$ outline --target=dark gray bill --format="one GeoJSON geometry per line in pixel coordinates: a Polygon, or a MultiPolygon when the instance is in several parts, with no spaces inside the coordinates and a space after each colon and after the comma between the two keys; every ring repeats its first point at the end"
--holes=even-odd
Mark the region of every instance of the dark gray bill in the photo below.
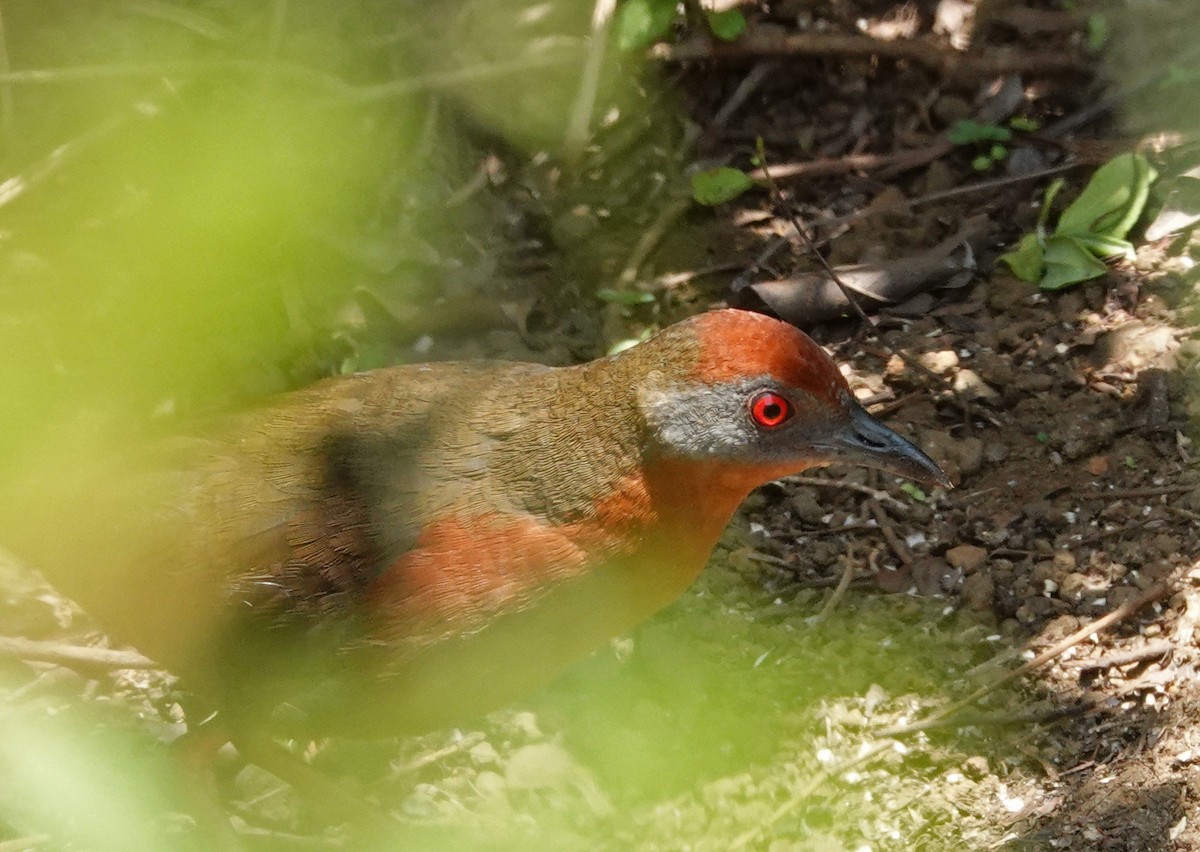
{"type": "Polygon", "coordinates": [[[817,444],[818,449],[829,451],[829,461],[853,463],[882,470],[920,482],[951,488],[952,484],[943,470],[919,448],[870,415],[857,404],[850,404],[850,418],[834,426],[827,439],[817,444]]]}

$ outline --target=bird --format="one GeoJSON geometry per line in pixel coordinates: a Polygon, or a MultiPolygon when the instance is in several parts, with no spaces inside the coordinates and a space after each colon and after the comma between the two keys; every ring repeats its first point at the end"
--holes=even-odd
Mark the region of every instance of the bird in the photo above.
{"type": "Polygon", "coordinates": [[[835,363],[818,344],[794,326],[759,313],[721,308],[685,319],[622,352],[570,367],[485,361],[401,365],[330,378],[226,418],[199,434],[162,443],[134,466],[123,458],[106,462],[96,488],[73,487],[72,529],[36,537],[37,565],[111,633],[177,673],[236,729],[293,736],[392,737],[446,728],[515,702],[677,599],[698,576],[735,511],[754,488],[787,475],[833,464],[861,465],[948,488],[952,484],[933,459],[860,407],[835,363]]]}

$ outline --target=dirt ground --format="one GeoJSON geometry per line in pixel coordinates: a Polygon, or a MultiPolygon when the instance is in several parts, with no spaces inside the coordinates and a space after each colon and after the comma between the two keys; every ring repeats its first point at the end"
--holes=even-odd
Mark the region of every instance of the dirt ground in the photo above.
{"type": "MultiPolygon", "coordinates": [[[[400,824],[372,842],[328,824],[302,798],[262,770],[228,761],[222,799],[247,839],[266,848],[327,847],[764,850],[1200,850],[1200,697],[1196,632],[1200,619],[1200,478],[1191,441],[1198,346],[1190,305],[1200,241],[1186,234],[1139,247],[1138,259],[1076,288],[1049,294],[1013,277],[995,258],[1033,226],[1045,183],[1024,176],[1065,163],[1068,193],[1078,191],[1091,166],[1139,141],[1121,134],[1155,125],[1155,103],[1123,124],[1111,111],[1087,112],[1103,98],[1105,72],[1082,46],[1085,15],[1000,3],[975,38],[985,47],[1079,55],[1082,70],[952,77],[916,61],[776,58],[728,120],[713,120],[764,59],[668,63],[665,72],[699,127],[698,157],[747,167],[760,136],[772,165],[828,159],[831,170],[782,181],[783,190],[837,264],[907,256],[943,240],[973,216],[987,218],[986,234],[948,278],[899,305],[873,312],[876,328],[848,319],[808,328],[840,361],[859,400],[942,462],[957,487],[924,492],[875,473],[834,470],[772,484],[753,494],[730,527],[702,580],[679,602],[530,699],[477,725],[384,745],[337,742],[293,744],[317,767],[352,779],[400,824]],[[1085,117],[1068,131],[1033,133],[1011,145],[1006,162],[979,174],[962,148],[864,168],[850,157],[931,149],[940,131],[1008,92],[1006,112],[1051,128],[1064,117],[1085,117]],[[1010,680],[1004,675],[1114,610],[1122,616],[1010,680]],[[986,191],[946,193],[988,179],[986,191]]],[[[746,281],[780,280],[815,266],[776,201],[756,191],[715,210],[687,208],[668,221],[636,281],[648,304],[580,306],[578,294],[547,288],[525,303],[520,328],[462,340],[437,335],[419,345],[429,357],[477,355],[561,362],[601,352],[614,341],[713,304],[771,309],[746,281]],[[781,242],[772,259],[755,264],[765,248],[781,242]]],[[[156,671],[84,671],[4,659],[4,700],[28,713],[74,714],[127,731],[147,752],[183,728],[177,683],[156,671]]],[[[492,191],[515,211],[496,241],[510,241],[501,275],[529,277],[550,280],[581,260],[554,241],[563,224],[529,202],[539,165],[514,161],[492,191]],[[550,234],[532,250],[512,234],[550,234]]],[[[818,22],[820,31],[858,33],[860,17],[950,42],[959,30],[924,6],[834,2],[772,5],[755,19],[788,32],[818,22]]],[[[24,568],[10,565],[0,605],[6,634],[91,642],[96,628],[24,568]]],[[[57,841],[9,827],[0,837],[3,849],[57,848],[57,841]]],[[[616,278],[628,254],[598,260],[616,278]]],[[[190,837],[187,819],[178,818],[181,845],[190,837]]]]}

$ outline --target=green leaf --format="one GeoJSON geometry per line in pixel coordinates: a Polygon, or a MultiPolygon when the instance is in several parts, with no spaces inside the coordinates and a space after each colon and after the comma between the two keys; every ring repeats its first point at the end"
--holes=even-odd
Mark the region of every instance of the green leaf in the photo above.
{"type": "Polygon", "coordinates": [[[1027,132],[1033,132],[1040,128],[1040,122],[1033,118],[1018,116],[1010,119],[1008,123],[1013,130],[1027,132]]]}
{"type": "Polygon", "coordinates": [[[1120,256],[1132,261],[1136,259],[1136,252],[1133,244],[1125,240],[1102,235],[1088,235],[1075,237],[1079,242],[1096,256],[1102,258],[1108,258],[1120,256]]]}
{"type": "Polygon", "coordinates": [[[1037,234],[1031,233],[1024,236],[1014,251],[1002,255],[999,259],[1007,264],[1015,275],[1020,279],[1031,283],[1039,281],[1042,275],[1043,265],[1043,250],[1037,234]]]}
{"type": "Polygon", "coordinates": [[[1094,51],[1100,51],[1107,42],[1110,34],[1108,19],[1103,14],[1093,14],[1087,18],[1087,39],[1089,48],[1094,51]]]}
{"type": "Polygon", "coordinates": [[[1040,282],[1040,288],[1048,290],[1059,290],[1075,284],[1102,276],[1107,272],[1107,266],[1095,257],[1093,253],[1076,238],[1057,234],[1046,239],[1043,256],[1046,270],[1040,282]]]}
{"type": "Polygon", "coordinates": [[[998,161],[1003,159],[1007,156],[1008,150],[1004,145],[998,144],[994,144],[989,151],[990,158],[994,161],[998,161]]]}
{"type": "Polygon", "coordinates": [[[899,485],[899,489],[919,502],[924,502],[928,499],[926,493],[918,486],[910,482],[904,482],[899,485]]]}
{"type": "Polygon", "coordinates": [[[691,188],[693,197],[698,203],[709,206],[714,206],[736,198],[754,185],[754,181],[742,171],[729,167],[718,167],[695,173],[691,179],[691,188]]]}
{"type": "Polygon", "coordinates": [[[626,0],[619,8],[614,22],[615,44],[619,50],[629,52],[641,50],[646,48],[669,33],[676,16],[676,0],[626,0]]]}
{"type": "Polygon", "coordinates": [[[974,157],[971,164],[973,169],[977,171],[984,171],[991,167],[993,163],[991,157],[984,155],[974,157]]]}
{"type": "Polygon", "coordinates": [[[1065,180],[1062,178],[1056,178],[1047,188],[1044,193],[1042,206],[1040,210],[1037,225],[1039,231],[1043,231],[1046,227],[1053,202],[1058,193],[1065,185],[1065,180]]]}
{"type": "Polygon", "coordinates": [[[1143,155],[1127,153],[1115,157],[1096,171],[1082,193],[1063,213],[1054,233],[1074,236],[1095,235],[1124,238],[1140,216],[1148,197],[1150,185],[1158,175],[1143,155]]]}
{"type": "Polygon", "coordinates": [[[747,22],[742,12],[736,9],[731,9],[719,12],[706,12],[709,26],[713,34],[724,41],[732,41],[738,38],[745,30],[747,26],[747,22]]]}
{"type": "Polygon", "coordinates": [[[604,288],[596,291],[596,296],[603,301],[613,304],[632,306],[652,303],[656,300],[654,294],[638,290],[620,290],[609,288],[604,288]]]}
{"type": "Polygon", "coordinates": [[[948,140],[957,145],[963,145],[993,141],[1006,142],[1011,140],[1012,134],[1009,129],[992,124],[983,124],[967,119],[962,119],[955,123],[947,133],[948,140]]]}

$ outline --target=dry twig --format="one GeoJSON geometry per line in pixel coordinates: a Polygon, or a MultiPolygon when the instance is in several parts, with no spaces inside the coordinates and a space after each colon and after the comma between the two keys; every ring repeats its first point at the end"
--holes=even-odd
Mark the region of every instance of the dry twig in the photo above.
{"type": "Polygon", "coordinates": [[[996,48],[964,53],[929,42],[915,39],[879,40],[869,36],[828,33],[789,33],[760,27],[745,33],[735,42],[718,42],[696,37],[674,44],[657,44],[649,51],[652,58],[667,62],[682,62],[706,59],[721,60],[738,60],[769,57],[806,58],[840,57],[883,58],[916,62],[949,77],[957,77],[977,80],[1010,74],[1041,74],[1088,71],[1088,65],[1076,55],[1062,51],[1033,51],[996,48]]]}
{"type": "Polygon", "coordinates": [[[1141,596],[1127,601],[1108,614],[1093,621],[1053,645],[1015,669],[1006,672],[981,686],[965,697],[935,712],[924,719],[903,725],[880,728],[874,732],[877,736],[886,737],[902,736],[947,724],[957,713],[1003,685],[1040,667],[1096,633],[1122,621],[1145,606],[1167,596],[1170,591],[1169,586],[1162,584],[1152,588],[1141,596]]]}
{"type": "Polygon", "coordinates": [[[0,637],[0,655],[32,662],[47,662],[74,669],[139,669],[148,670],[161,669],[162,666],[134,651],[117,650],[55,642],[31,640],[17,637],[0,637]]]}

